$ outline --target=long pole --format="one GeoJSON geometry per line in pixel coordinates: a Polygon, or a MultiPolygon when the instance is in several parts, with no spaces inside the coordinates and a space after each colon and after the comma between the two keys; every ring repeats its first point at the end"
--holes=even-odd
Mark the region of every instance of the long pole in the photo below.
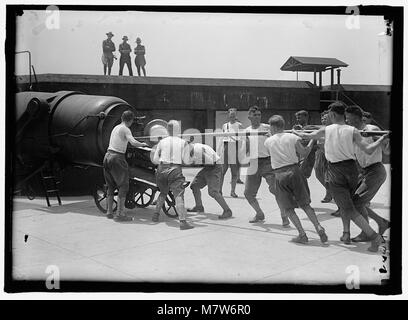
{"type": "MultiPolygon", "coordinates": [[[[206,136],[217,137],[223,137],[236,136],[234,137],[242,136],[246,137],[258,135],[266,135],[271,133],[268,131],[264,131],[250,132],[243,131],[239,132],[220,132],[200,133],[182,134],[174,135],[181,138],[200,137],[206,136]]],[[[360,133],[365,136],[377,136],[381,135],[390,134],[392,131],[369,131],[359,130],[360,133]]],[[[156,135],[152,136],[137,136],[134,138],[140,140],[144,140],[161,139],[166,137],[169,135],[156,135]]],[[[284,130],[284,132],[289,133],[297,132],[300,133],[311,133],[317,130],[284,130]]]]}

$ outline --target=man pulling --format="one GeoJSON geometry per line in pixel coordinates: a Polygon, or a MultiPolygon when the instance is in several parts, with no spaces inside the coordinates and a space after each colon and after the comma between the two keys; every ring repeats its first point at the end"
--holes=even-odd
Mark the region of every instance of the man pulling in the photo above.
{"type": "Polygon", "coordinates": [[[353,196],[357,188],[358,182],[358,170],[355,158],[355,144],[363,151],[370,154],[381,145],[386,136],[383,136],[376,141],[370,144],[363,140],[362,136],[357,129],[346,124],[344,119],[345,107],[343,103],[339,102],[334,102],[329,107],[329,113],[332,124],[322,128],[310,134],[304,133],[296,133],[303,138],[316,139],[325,137],[325,155],[328,161],[328,179],[330,191],[340,209],[343,226],[343,236],[339,239],[348,245],[351,241],[350,236],[350,219],[366,234],[371,241],[371,246],[367,249],[373,252],[377,252],[380,245],[384,243],[384,239],[370,227],[368,223],[356,208],[353,202],[353,196]]]}
{"type": "Polygon", "coordinates": [[[160,190],[160,194],[157,200],[155,213],[154,213],[151,221],[158,222],[159,220],[160,211],[165,202],[168,192],[171,191],[175,198],[176,208],[179,218],[180,226],[180,230],[185,230],[193,228],[186,220],[186,210],[184,204],[185,178],[182,172],[182,164],[190,162],[189,155],[189,148],[186,141],[176,136],[181,132],[179,123],[175,120],[170,120],[167,125],[167,129],[169,136],[159,141],[157,145],[153,158],[153,162],[158,165],[156,173],[156,181],[157,185],[160,190]]]}
{"type": "Polygon", "coordinates": [[[274,115],[269,119],[270,131],[272,136],[266,139],[265,146],[269,152],[271,164],[275,178],[275,194],[279,205],[295,226],[299,233],[298,237],[294,238],[293,241],[299,243],[308,243],[308,238],[294,209],[299,206],[307,215],[310,220],[313,224],[323,244],[328,241],[324,228],[320,224],[314,210],[310,205],[310,192],[307,181],[300,168],[298,162],[299,157],[306,157],[313,146],[313,141],[311,140],[306,147],[303,146],[299,137],[291,133],[284,133],[285,122],[282,116],[278,115],[274,115]]]}

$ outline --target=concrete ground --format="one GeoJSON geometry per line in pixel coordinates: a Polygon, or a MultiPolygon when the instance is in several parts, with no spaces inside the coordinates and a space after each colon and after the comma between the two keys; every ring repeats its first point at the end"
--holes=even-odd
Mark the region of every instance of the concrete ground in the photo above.
{"type": "MultiPolygon", "coordinates": [[[[47,207],[44,199],[39,198],[32,201],[25,198],[16,198],[14,202],[12,250],[13,254],[13,275],[14,279],[44,280],[49,276],[49,265],[58,266],[61,280],[82,280],[182,282],[227,283],[263,283],[344,284],[356,275],[361,283],[378,284],[390,274],[378,272],[384,265],[381,252],[371,253],[367,251],[369,243],[345,245],[339,241],[342,230],[341,220],[330,215],[335,209],[334,203],[324,204],[320,202],[324,195],[324,190],[312,173],[309,183],[312,195],[312,204],[329,237],[328,244],[322,245],[316,232],[304,213],[299,210],[297,212],[309,237],[309,244],[302,246],[289,241],[298,233],[294,228],[283,228],[278,208],[274,198],[269,192],[264,180],[258,194],[258,199],[266,214],[265,223],[251,224],[247,222],[255,214],[243,196],[244,185],[237,185],[238,198],[225,197],[233,212],[233,219],[219,220],[217,216],[222,212],[215,201],[208,196],[207,189],[203,189],[204,214],[189,214],[188,218],[196,228],[189,230],[181,231],[177,220],[162,215],[159,223],[151,223],[152,207],[126,211],[135,218],[133,222],[120,223],[107,219],[96,207],[92,197],[63,198],[63,206],[47,207]]],[[[390,179],[387,180],[371,203],[371,208],[385,218],[389,218],[390,179]]],[[[189,188],[185,197],[187,207],[193,207],[193,196],[189,188]]],[[[190,168],[185,170],[186,179],[191,181],[198,169],[190,168]]],[[[230,176],[227,172],[224,194],[229,196],[230,176]]],[[[352,236],[358,233],[357,227],[352,223],[352,236]]],[[[388,271],[389,258],[384,264],[388,271]]],[[[375,223],[371,220],[370,225],[377,229],[375,223]]],[[[384,234],[389,241],[389,230],[384,234]]],[[[244,180],[245,169],[241,173],[244,180]]]]}

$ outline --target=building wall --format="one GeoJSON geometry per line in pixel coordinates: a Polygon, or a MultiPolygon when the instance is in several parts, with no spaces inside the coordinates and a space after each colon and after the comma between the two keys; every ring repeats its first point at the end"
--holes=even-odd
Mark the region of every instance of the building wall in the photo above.
{"type": "MultiPolygon", "coordinates": [[[[198,86],[188,85],[180,86],[174,85],[140,84],[106,83],[95,82],[79,83],[58,81],[60,82],[40,82],[35,90],[47,92],[54,92],[62,90],[79,91],[86,94],[116,96],[126,101],[137,109],[140,115],[146,116],[145,122],[159,118],[166,120],[174,119],[181,120],[183,130],[190,128],[195,128],[202,131],[207,128],[212,129],[216,128],[218,124],[216,117],[216,111],[225,111],[232,106],[245,113],[250,106],[256,104],[261,108],[263,115],[262,121],[267,122],[270,116],[274,114],[281,114],[286,120],[289,128],[294,124],[294,114],[297,110],[305,109],[311,112],[311,122],[319,121],[320,102],[319,89],[312,87],[305,88],[271,87],[238,87],[213,85],[215,86],[198,86]]],[[[24,90],[24,83],[19,83],[19,90],[24,90]]]]}

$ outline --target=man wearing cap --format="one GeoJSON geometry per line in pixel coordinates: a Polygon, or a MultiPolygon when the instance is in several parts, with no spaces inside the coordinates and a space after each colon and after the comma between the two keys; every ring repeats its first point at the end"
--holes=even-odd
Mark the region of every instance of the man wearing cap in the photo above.
{"type": "Polygon", "coordinates": [[[136,53],[135,63],[137,68],[138,76],[141,76],[140,69],[141,67],[144,75],[145,76],[146,76],[146,72],[145,67],[146,63],[145,56],[145,46],[143,45],[141,45],[141,40],[138,36],[136,40],[137,46],[134,50],[135,55],[136,53]]]}
{"type": "Polygon", "coordinates": [[[129,44],[127,43],[128,39],[128,37],[127,36],[123,36],[122,40],[124,41],[119,45],[119,51],[121,54],[119,64],[120,64],[119,71],[119,75],[122,75],[123,73],[124,64],[126,64],[128,68],[130,77],[131,76],[133,76],[130,54],[131,52],[131,48],[129,44]]]}
{"type": "Polygon", "coordinates": [[[108,38],[103,41],[102,48],[103,50],[102,61],[104,68],[104,75],[106,75],[107,71],[109,76],[111,74],[111,70],[113,63],[113,59],[116,58],[113,53],[114,52],[116,51],[115,45],[111,40],[114,35],[112,32],[108,32],[109,33],[106,33],[107,37],[108,38]]]}

